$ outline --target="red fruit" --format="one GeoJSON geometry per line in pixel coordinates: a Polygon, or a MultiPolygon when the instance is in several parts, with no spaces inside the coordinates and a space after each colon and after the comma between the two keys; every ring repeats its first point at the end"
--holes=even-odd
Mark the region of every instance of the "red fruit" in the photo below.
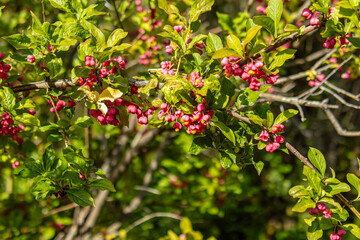
{"type": "Polygon", "coordinates": [[[165,49],[166,53],[171,54],[173,51],[174,50],[172,46],[169,45],[165,47],[165,49]]]}
{"type": "Polygon", "coordinates": [[[341,237],[337,234],[334,233],[330,235],[330,240],[341,240],[341,237]]]}
{"type": "Polygon", "coordinates": [[[162,103],[160,106],[161,109],[165,111],[169,110],[168,109],[168,107],[167,103],[162,103]]]}
{"type": "Polygon", "coordinates": [[[137,107],[134,105],[129,105],[127,109],[128,112],[131,113],[136,114],[137,112],[137,107]]]}
{"type": "Polygon", "coordinates": [[[77,103],[73,101],[69,101],[68,104],[68,105],[69,108],[73,108],[76,104],[77,103]]]}
{"type": "Polygon", "coordinates": [[[176,25],[175,27],[174,25],[174,30],[178,32],[180,32],[183,28],[183,26],[181,25],[176,25]]]}
{"type": "Polygon", "coordinates": [[[205,105],[202,103],[201,103],[197,105],[197,111],[199,111],[200,112],[205,110],[205,105]]]}
{"type": "Polygon", "coordinates": [[[115,108],[110,108],[108,112],[109,115],[116,115],[117,113],[117,109],[115,108]]]}
{"type": "Polygon", "coordinates": [[[20,165],[19,161],[16,161],[12,163],[12,166],[14,169],[19,167],[20,165]]]}
{"type": "Polygon", "coordinates": [[[174,128],[176,132],[178,132],[182,129],[182,125],[178,122],[175,122],[173,126],[173,130],[174,128]]]}
{"type": "Polygon", "coordinates": [[[309,210],[309,214],[312,215],[317,215],[319,212],[320,211],[316,208],[310,208],[309,210]]]}
{"type": "Polygon", "coordinates": [[[47,48],[49,51],[53,51],[53,47],[50,43],[47,48]]]}
{"type": "Polygon", "coordinates": [[[269,138],[269,134],[266,130],[262,130],[260,136],[259,135],[259,140],[264,141],[262,142],[267,142],[269,138]]]}
{"type": "Polygon", "coordinates": [[[95,62],[94,57],[90,56],[86,56],[85,59],[85,65],[88,66],[94,66],[95,64],[95,62]]]}
{"type": "Polygon", "coordinates": [[[302,13],[302,17],[303,15],[308,21],[312,16],[312,12],[307,8],[305,8],[302,13]]]}
{"type": "Polygon", "coordinates": [[[81,173],[79,173],[79,177],[82,179],[85,179],[86,178],[85,175],[84,175],[81,173]]]}
{"type": "Polygon", "coordinates": [[[29,114],[34,115],[36,114],[36,111],[34,110],[27,110],[29,114]]]}
{"type": "Polygon", "coordinates": [[[103,65],[105,67],[109,66],[111,62],[112,61],[108,60],[104,62],[103,65]]]}
{"type": "Polygon", "coordinates": [[[317,205],[317,209],[320,210],[318,211],[322,213],[323,212],[326,210],[326,205],[323,203],[321,203],[317,205]]]}
{"type": "Polygon", "coordinates": [[[27,57],[27,61],[30,63],[34,63],[35,61],[35,57],[32,55],[28,55],[27,57]]]}
{"type": "Polygon", "coordinates": [[[284,141],[284,137],[282,135],[278,135],[277,137],[276,135],[274,142],[277,143],[283,143],[284,141]]]}
{"type": "Polygon", "coordinates": [[[0,52],[0,59],[6,58],[4,57],[6,56],[5,53],[0,52]]]}
{"type": "Polygon", "coordinates": [[[310,19],[310,25],[313,26],[318,26],[320,22],[320,20],[316,17],[314,17],[310,19]]]}
{"type": "Polygon", "coordinates": [[[343,229],[339,229],[341,230],[338,230],[337,234],[341,237],[346,234],[346,231],[343,229]]]}
{"type": "Polygon", "coordinates": [[[121,106],[123,103],[123,99],[119,98],[115,100],[115,105],[117,106],[121,106]]]}
{"type": "Polygon", "coordinates": [[[329,209],[325,209],[323,212],[325,218],[327,219],[331,217],[332,217],[332,211],[329,209]]]}
{"type": "Polygon", "coordinates": [[[138,121],[139,123],[144,125],[148,124],[148,120],[147,116],[140,116],[138,119],[138,121]]]}
{"type": "Polygon", "coordinates": [[[83,85],[84,84],[84,80],[81,76],[80,79],[79,77],[77,81],[79,85],[83,85]]]}
{"type": "Polygon", "coordinates": [[[3,67],[3,71],[5,72],[9,72],[11,68],[12,67],[8,64],[5,64],[3,67]]]}

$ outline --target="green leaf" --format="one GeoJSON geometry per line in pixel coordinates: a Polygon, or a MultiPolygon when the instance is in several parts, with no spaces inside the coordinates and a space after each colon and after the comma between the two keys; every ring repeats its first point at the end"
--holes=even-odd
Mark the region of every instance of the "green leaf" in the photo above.
{"type": "Polygon", "coordinates": [[[237,52],[234,50],[230,48],[223,48],[221,49],[216,51],[212,57],[214,59],[218,59],[226,57],[234,56],[235,57],[241,57],[241,55],[237,52]]]}
{"type": "Polygon", "coordinates": [[[83,207],[88,206],[95,206],[92,196],[86,190],[82,189],[69,189],[68,191],[67,189],[67,194],[70,200],[71,200],[79,205],[83,207]]]}
{"type": "Polygon", "coordinates": [[[40,125],[40,123],[39,119],[35,116],[32,115],[28,113],[23,113],[23,114],[15,116],[15,120],[22,124],[26,126],[32,127],[32,128],[36,126],[36,127],[40,125]]]}
{"type": "Polygon", "coordinates": [[[187,48],[188,50],[192,49],[193,46],[203,40],[207,38],[207,35],[200,34],[196,36],[192,39],[192,41],[188,44],[187,48]]]}
{"type": "Polygon", "coordinates": [[[108,47],[112,47],[116,45],[119,41],[126,37],[128,33],[126,31],[125,33],[123,29],[115,29],[110,35],[108,38],[106,46],[108,47]]]}
{"type": "Polygon", "coordinates": [[[352,233],[355,237],[360,238],[360,227],[355,224],[345,224],[341,226],[343,227],[342,228],[346,230],[351,232],[351,235],[352,233]]]}
{"type": "Polygon", "coordinates": [[[241,42],[239,38],[232,34],[230,34],[226,39],[227,46],[231,49],[235,50],[238,54],[238,55],[242,55],[243,49],[242,44],[241,46],[241,42]]]}
{"type": "Polygon", "coordinates": [[[320,173],[322,176],[323,177],[324,177],[326,168],[326,162],[324,157],[322,153],[318,150],[314,148],[310,147],[309,151],[308,152],[308,157],[310,161],[313,165],[320,173]]]}
{"type": "Polygon", "coordinates": [[[113,185],[109,180],[105,179],[97,179],[93,181],[89,184],[90,187],[104,191],[104,190],[108,190],[112,192],[116,192],[116,191],[113,185]]]}
{"type": "Polygon", "coordinates": [[[309,186],[312,188],[317,195],[321,194],[321,180],[317,173],[315,172],[310,168],[306,166],[304,166],[303,170],[303,174],[307,177],[309,186]]]}
{"type": "Polygon", "coordinates": [[[309,192],[304,186],[300,185],[299,185],[292,187],[289,191],[289,195],[293,197],[294,198],[298,198],[311,197],[309,196],[309,192]]]}
{"type": "Polygon", "coordinates": [[[182,16],[180,15],[179,10],[177,7],[171,4],[170,3],[169,5],[167,0],[158,0],[158,2],[159,8],[163,9],[168,15],[173,14],[177,15],[181,22],[186,23],[186,19],[182,16]]]}
{"type": "Polygon", "coordinates": [[[209,33],[208,37],[206,41],[207,49],[209,49],[208,53],[209,52],[214,52],[223,48],[223,45],[220,37],[212,33],[209,33]]]}
{"type": "Polygon", "coordinates": [[[354,187],[358,194],[357,198],[355,199],[359,199],[360,197],[360,179],[355,175],[351,173],[348,173],[347,176],[347,181],[354,187]]]}
{"type": "Polygon", "coordinates": [[[352,37],[346,37],[351,43],[355,48],[360,48],[360,38],[352,37]]]}
{"type": "Polygon", "coordinates": [[[272,126],[274,121],[274,117],[273,113],[269,110],[267,112],[267,116],[266,125],[267,127],[271,127],[272,126]]]}
{"type": "Polygon", "coordinates": [[[312,222],[311,226],[307,228],[306,235],[308,240],[315,240],[320,239],[323,235],[323,231],[320,227],[319,221],[317,218],[316,220],[312,222]]]}
{"type": "Polygon", "coordinates": [[[46,148],[44,153],[42,157],[43,164],[46,171],[50,171],[54,170],[57,164],[59,159],[56,157],[55,152],[52,145],[51,145],[46,148]]]}
{"type": "Polygon", "coordinates": [[[212,148],[212,142],[210,138],[208,137],[195,137],[190,147],[189,152],[191,154],[197,155],[203,151],[205,149],[212,148]]]}
{"type": "Polygon", "coordinates": [[[344,208],[345,209],[332,209],[332,219],[334,219],[338,221],[343,222],[347,220],[349,216],[349,215],[348,211],[344,208]]]}
{"type": "Polygon", "coordinates": [[[220,154],[220,160],[221,166],[225,169],[230,169],[232,165],[234,162],[231,156],[224,151],[221,151],[220,154]]]}
{"type": "Polygon", "coordinates": [[[47,124],[46,124],[40,127],[39,130],[41,132],[45,132],[51,130],[58,129],[62,129],[60,128],[62,127],[57,124],[53,123],[49,123],[47,124]]]}
{"type": "Polygon", "coordinates": [[[189,232],[192,232],[193,230],[191,222],[189,219],[190,218],[185,217],[181,220],[180,225],[181,232],[185,234],[189,232]]]}
{"type": "Polygon", "coordinates": [[[89,31],[92,36],[96,39],[96,45],[98,50],[100,50],[104,48],[105,46],[105,37],[101,30],[98,28],[93,24],[85,20],[82,20],[81,23],[82,26],[89,31]]]}
{"type": "Polygon", "coordinates": [[[265,125],[266,124],[266,120],[261,118],[261,117],[255,114],[247,114],[246,116],[253,122],[258,125],[261,126],[265,125]]]}
{"type": "Polygon", "coordinates": [[[359,6],[360,1],[358,0],[349,0],[350,3],[352,8],[355,10],[356,10],[360,7],[359,6]]]}
{"type": "Polygon", "coordinates": [[[4,39],[8,42],[14,47],[18,50],[21,49],[26,49],[30,48],[31,44],[31,39],[24,34],[15,34],[10,36],[4,37],[2,38],[4,39]]]}
{"type": "Polygon", "coordinates": [[[49,0],[50,4],[55,8],[68,12],[70,12],[71,8],[71,6],[69,2],[70,1],[62,0],[49,0]]]}
{"type": "Polygon", "coordinates": [[[262,27],[263,26],[255,26],[251,28],[246,32],[246,36],[243,42],[243,45],[245,49],[250,41],[251,42],[255,37],[262,27]]]}
{"type": "Polygon", "coordinates": [[[314,201],[310,198],[302,198],[298,200],[298,201],[292,209],[292,211],[297,212],[303,212],[307,210],[309,208],[314,208],[316,205],[314,201]]]}
{"type": "Polygon", "coordinates": [[[212,5],[214,4],[214,0],[195,0],[195,1],[191,6],[191,8],[189,14],[189,23],[197,21],[198,19],[201,14],[211,10],[212,5]]]}
{"type": "Polygon", "coordinates": [[[10,112],[13,110],[15,105],[16,101],[15,95],[11,88],[7,87],[0,87],[0,105],[5,109],[10,112]]]}
{"type": "Polygon", "coordinates": [[[289,109],[283,112],[278,115],[274,122],[274,125],[283,123],[285,121],[294,116],[298,113],[298,111],[293,109],[289,109]]]}
{"type": "Polygon", "coordinates": [[[186,46],[184,40],[179,34],[176,30],[172,29],[174,28],[169,25],[167,25],[164,27],[164,31],[166,32],[162,32],[159,34],[158,35],[168,39],[172,41],[178,45],[183,52],[187,51],[186,50],[186,46]]]}
{"type": "Polygon", "coordinates": [[[297,50],[295,49],[286,49],[281,51],[280,51],[275,54],[274,58],[269,67],[269,70],[274,70],[275,68],[283,66],[284,63],[288,60],[294,58],[294,55],[297,50]]]}
{"type": "Polygon", "coordinates": [[[55,58],[51,60],[50,61],[45,63],[45,66],[49,68],[49,71],[51,78],[54,78],[63,72],[61,72],[61,68],[63,64],[63,63],[61,58],[55,58]]]}
{"type": "Polygon", "coordinates": [[[235,136],[232,130],[222,122],[218,121],[213,121],[212,124],[213,125],[220,129],[220,130],[225,136],[227,138],[233,143],[234,146],[235,144],[235,136]]]}
{"type": "Polygon", "coordinates": [[[281,0],[270,0],[266,9],[266,15],[271,18],[274,22],[274,29],[275,29],[274,33],[275,39],[277,36],[277,31],[279,27],[279,24],[283,10],[283,1],[281,0]]]}
{"type": "Polygon", "coordinates": [[[331,195],[335,195],[342,192],[347,192],[351,190],[349,185],[345,183],[339,183],[337,184],[328,184],[324,189],[325,191],[331,195]]]}
{"type": "Polygon", "coordinates": [[[262,170],[264,166],[264,163],[261,161],[257,162],[253,162],[255,163],[253,164],[255,168],[257,171],[258,175],[260,175],[262,170]]]}
{"type": "Polygon", "coordinates": [[[93,123],[90,117],[88,116],[82,116],[84,117],[80,117],[75,121],[75,125],[77,125],[84,128],[88,128],[89,126],[93,124],[93,123]]]}
{"type": "Polygon", "coordinates": [[[271,18],[267,16],[254,16],[253,19],[254,23],[258,25],[263,27],[265,29],[273,36],[275,36],[275,31],[274,20],[271,18]]]}

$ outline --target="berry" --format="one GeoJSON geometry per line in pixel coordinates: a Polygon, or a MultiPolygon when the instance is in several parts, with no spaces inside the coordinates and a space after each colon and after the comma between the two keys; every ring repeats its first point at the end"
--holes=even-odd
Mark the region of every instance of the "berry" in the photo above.
{"type": "Polygon", "coordinates": [[[147,116],[140,116],[138,119],[138,121],[139,123],[144,125],[148,124],[148,120],[147,116]]]}
{"type": "Polygon", "coordinates": [[[5,53],[0,52],[0,59],[6,58],[4,57],[6,56],[5,53]]]}
{"type": "Polygon", "coordinates": [[[171,54],[173,51],[174,50],[172,46],[169,45],[165,47],[165,49],[166,53],[171,54]]]}
{"type": "Polygon", "coordinates": [[[320,20],[316,17],[314,17],[310,19],[310,25],[313,26],[318,26],[320,22],[320,20]]]}
{"type": "Polygon", "coordinates": [[[312,12],[307,8],[305,8],[302,13],[302,17],[303,16],[307,19],[305,20],[309,20],[312,16],[312,12]]]}
{"type": "Polygon", "coordinates": [[[317,205],[317,209],[320,210],[318,211],[322,213],[323,212],[326,210],[326,205],[323,203],[321,203],[317,205]]]}
{"type": "Polygon", "coordinates": [[[310,208],[309,210],[309,214],[312,215],[317,215],[319,212],[320,211],[316,208],[310,208]]]}
{"type": "Polygon", "coordinates": [[[277,143],[283,143],[284,141],[284,137],[282,135],[278,135],[277,137],[276,135],[274,142],[277,143]]]}
{"type": "Polygon", "coordinates": [[[174,25],[174,30],[178,32],[180,32],[183,28],[183,26],[181,25],[176,25],[175,27],[174,25]]]}
{"type": "Polygon", "coordinates": [[[19,161],[16,161],[12,163],[12,166],[14,169],[19,167],[20,165],[19,161]]]}
{"type": "Polygon", "coordinates": [[[86,56],[85,59],[85,64],[86,66],[90,66],[90,67],[95,65],[95,62],[94,57],[90,56],[86,56]]]}
{"type": "Polygon", "coordinates": [[[260,134],[259,139],[260,140],[264,142],[267,142],[269,138],[269,134],[266,130],[262,130],[260,134]]]}
{"type": "Polygon", "coordinates": [[[28,55],[27,57],[27,61],[30,63],[34,63],[35,61],[35,57],[32,55],[28,55]]]}
{"type": "Polygon", "coordinates": [[[323,212],[325,218],[327,219],[331,217],[332,217],[332,211],[329,209],[325,209],[323,212]]]}
{"type": "Polygon", "coordinates": [[[337,234],[334,233],[330,235],[330,240],[341,240],[341,237],[337,234]]]}

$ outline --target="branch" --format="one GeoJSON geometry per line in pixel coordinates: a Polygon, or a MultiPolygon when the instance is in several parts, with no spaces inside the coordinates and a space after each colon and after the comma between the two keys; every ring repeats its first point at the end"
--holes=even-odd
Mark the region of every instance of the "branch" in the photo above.
{"type": "MultiPolygon", "coordinates": [[[[285,147],[292,153],[302,162],[308,167],[312,169],[314,171],[318,173],[316,169],[308,159],[304,156],[294,147],[289,143],[285,141],[285,147]]],[[[234,111],[229,110],[225,109],[223,111],[245,122],[255,126],[261,129],[263,128],[252,122],[250,119],[239,114],[234,111]]],[[[360,214],[355,207],[351,204],[349,200],[346,199],[341,193],[335,195],[360,219],[360,214]]],[[[330,110],[326,110],[324,111],[328,111],[330,110]]]]}
{"type": "Polygon", "coordinates": [[[166,217],[175,219],[180,220],[182,220],[183,217],[179,216],[178,214],[168,213],[163,213],[159,212],[157,213],[153,213],[146,216],[140,219],[133,223],[124,230],[127,232],[129,232],[130,231],[137,226],[153,218],[160,217],[166,217]]]}
{"type": "MultiPolygon", "coordinates": [[[[307,26],[303,32],[302,35],[298,35],[300,34],[296,32],[291,34],[290,35],[278,40],[273,44],[267,47],[261,51],[266,53],[271,52],[275,50],[279,47],[287,43],[295,40],[299,37],[303,35],[305,35],[320,28],[323,24],[322,22],[319,26],[307,26]]],[[[239,61],[238,63],[240,66],[244,65],[252,59],[254,60],[255,59],[259,58],[261,55],[259,51],[258,53],[256,53],[250,57],[248,57],[239,61]]]]}
{"type": "Polygon", "coordinates": [[[328,118],[332,124],[339,135],[344,136],[353,137],[360,136],[360,131],[350,131],[344,130],[334,115],[330,110],[326,109],[324,109],[325,112],[328,118]]]}
{"type": "Polygon", "coordinates": [[[335,105],[327,104],[328,100],[326,98],[323,102],[307,100],[300,99],[296,97],[286,97],[284,96],[267,93],[263,93],[259,95],[261,96],[260,97],[268,99],[272,101],[281,102],[291,104],[296,106],[298,105],[302,105],[306,107],[310,107],[321,108],[325,109],[328,108],[334,109],[338,109],[338,105],[335,105]]]}

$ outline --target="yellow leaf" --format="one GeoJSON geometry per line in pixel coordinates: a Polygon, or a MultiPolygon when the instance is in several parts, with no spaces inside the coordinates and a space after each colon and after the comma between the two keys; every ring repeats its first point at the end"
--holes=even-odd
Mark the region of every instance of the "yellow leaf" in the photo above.
{"type": "Polygon", "coordinates": [[[120,90],[111,88],[112,87],[107,87],[109,88],[104,89],[100,95],[98,101],[104,101],[108,100],[112,102],[113,102],[117,99],[121,97],[123,94],[120,90]]]}
{"type": "Polygon", "coordinates": [[[104,114],[102,115],[106,115],[106,114],[108,111],[108,109],[105,103],[99,102],[97,102],[97,106],[99,110],[104,114]]]}
{"type": "Polygon", "coordinates": [[[97,102],[99,97],[99,93],[95,91],[91,91],[89,87],[90,86],[84,85],[78,88],[79,91],[83,91],[86,95],[88,100],[93,103],[97,102]]]}

